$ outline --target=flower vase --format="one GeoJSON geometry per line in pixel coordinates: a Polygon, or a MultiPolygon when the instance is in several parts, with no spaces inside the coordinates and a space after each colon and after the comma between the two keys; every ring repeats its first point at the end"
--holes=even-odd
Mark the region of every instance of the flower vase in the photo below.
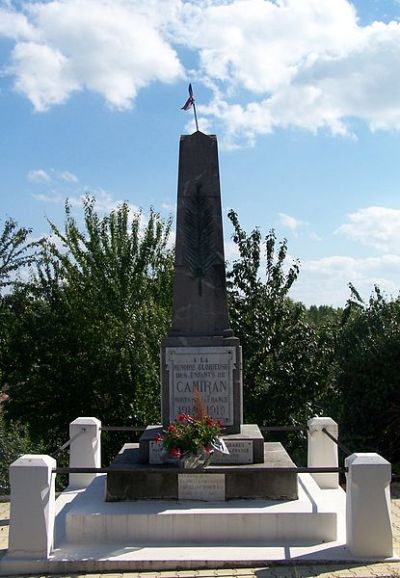
{"type": "Polygon", "coordinates": [[[181,469],[185,469],[192,470],[205,468],[209,463],[213,452],[208,452],[204,450],[200,450],[196,453],[190,452],[186,452],[180,457],[171,456],[164,448],[161,452],[161,460],[165,463],[171,464],[181,469]]]}

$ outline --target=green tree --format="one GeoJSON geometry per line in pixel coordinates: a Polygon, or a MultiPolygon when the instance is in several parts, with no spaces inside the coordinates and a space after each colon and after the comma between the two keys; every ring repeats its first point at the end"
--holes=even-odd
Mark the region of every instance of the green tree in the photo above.
{"type": "Polygon", "coordinates": [[[234,227],[233,238],[238,247],[239,255],[228,274],[229,297],[231,321],[235,334],[240,338],[243,349],[244,369],[244,409],[246,421],[253,421],[261,425],[305,425],[307,418],[321,412],[328,392],[329,366],[332,355],[333,338],[329,332],[319,332],[307,322],[306,310],[302,304],[293,302],[289,297],[289,292],[299,273],[299,262],[295,261],[288,267],[286,266],[287,250],[286,240],[278,243],[274,231],[270,231],[263,241],[258,228],[247,235],[240,226],[236,213],[232,211],[228,215],[234,227]],[[265,275],[261,277],[265,263],[265,275]]]}
{"type": "Polygon", "coordinates": [[[132,212],[126,202],[101,219],[96,211],[94,198],[87,197],[84,202],[85,231],[80,231],[67,202],[65,229],[62,233],[54,224],[50,224],[53,239],[46,242],[36,281],[27,290],[27,298],[21,298],[14,305],[15,320],[10,341],[10,354],[7,367],[7,379],[10,389],[10,400],[7,406],[7,416],[12,419],[23,416],[33,435],[39,437],[46,431],[49,445],[53,448],[66,438],[68,423],[80,415],[93,415],[110,425],[136,425],[159,420],[159,344],[170,323],[173,263],[172,254],[167,247],[170,224],[165,222],[152,209],[146,221],[141,212],[132,212]]]}
{"type": "Polygon", "coordinates": [[[0,402],[0,495],[8,494],[10,490],[9,483],[9,465],[19,457],[24,454],[35,453],[40,453],[40,448],[30,440],[27,426],[22,425],[18,423],[10,423],[6,424],[0,402]]]}
{"type": "Polygon", "coordinates": [[[5,287],[16,284],[16,279],[12,276],[25,267],[31,265],[38,256],[38,250],[42,241],[30,241],[29,238],[32,230],[24,227],[18,227],[16,221],[9,217],[5,222],[2,230],[0,234],[0,295],[5,287]]]}
{"type": "Polygon", "coordinates": [[[3,387],[4,387],[3,378],[4,365],[9,342],[9,330],[13,322],[13,317],[10,312],[10,302],[12,299],[12,291],[22,284],[18,279],[18,275],[20,271],[32,265],[38,257],[42,241],[33,241],[29,239],[32,230],[24,227],[19,227],[14,219],[10,218],[5,220],[4,225],[0,233],[0,394],[3,387]]]}
{"type": "Polygon", "coordinates": [[[317,306],[312,304],[307,310],[307,319],[314,327],[318,328],[324,325],[334,324],[335,325],[339,323],[343,312],[343,308],[335,308],[331,306],[323,305],[317,306]]]}
{"type": "Polygon", "coordinates": [[[377,451],[395,462],[400,462],[400,430],[399,426],[400,414],[400,297],[388,301],[377,286],[366,304],[354,287],[350,284],[351,294],[343,313],[342,328],[338,341],[337,352],[337,386],[339,397],[339,405],[338,420],[341,426],[344,440],[355,451],[377,451]]]}

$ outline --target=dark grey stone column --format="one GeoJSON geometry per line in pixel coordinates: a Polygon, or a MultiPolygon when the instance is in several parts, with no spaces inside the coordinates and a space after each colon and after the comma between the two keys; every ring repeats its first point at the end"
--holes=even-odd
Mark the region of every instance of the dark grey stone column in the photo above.
{"type": "Polygon", "coordinates": [[[174,336],[212,336],[217,335],[232,336],[233,332],[230,328],[228,314],[225,277],[225,266],[217,140],[215,135],[209,136],[197,131],[192,135],[181,136],[179,163],[175,266],[173,320],[169,335],[174,336]]]}
{"type": "Polygon", "coordinates": [[[209,136],[199,132],[189,135],[182,136],[180,143],[177,213],[175,271],[173,297],[173,320],[168,336],[162,341],[161,362],[162,394],[162,419],[164,426],[176,417],[177,413],[192,413],[193,389],[199,389],[210,416],[222,421],[227,433],[239,433],[242,420],[242,361],[239,340],[234,337],[229,322],[227,301],[217,139],[215,135],[209,136]]]}

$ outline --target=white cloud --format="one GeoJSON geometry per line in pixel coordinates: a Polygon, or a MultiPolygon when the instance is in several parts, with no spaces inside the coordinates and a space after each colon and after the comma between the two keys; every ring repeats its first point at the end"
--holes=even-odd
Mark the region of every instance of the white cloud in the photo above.
{"type": "Polygon", "coordinates": [[[239,259],[240,255],[239,250],[237,245],[234,241],[230,240],[232,241],[225,241],[224,246],[225,259],[232,265],[233,261],[239,259]]]}
{"type": "Polygon", "coordinates": [[[33,169],[28,172],[27,177],[27,181],[34,183],[67,183],[69,184],[78,183],[79,181],[78,177],[70,171],[64,171],[60,172],[53,169],[48,170],[40,169],[33,169]]]}
{"type": "Polygon", "coordinates": [[[376,22],[369,26],[359,26],[354,7],[346,0],[281,0],[275,3],[261,0],[236,0],[221,4],[214,3],[206,9],[197,11],[196,31],[188,25],[184,34],[185,41],[199,51],[203,74],[214,81],[214,97],[205,107],[199,106],[200,112],[210,116],[225,133],[224,147],[231,148],[238,142],[253,145],[258,135],[267,134],[278,128],[295,127],[315,132],[324,128],[337,135],[349,135],[349,120],[353,117],[364,120],[371,129],[400,129],[400,78],[397,72],[400,62],[400,23],[392,22],[387,24],[376,22]]]}
{"type": "Polygon", "coordinates": [[[336,135],[349,135],[349,118],[362,119],[372,130],[400,128],[400,22],[375,22],[367,26],[361,25],[351,0],[188,0],[41,0],[33,2],[22,2],[20,11],[5,7],[0,11],[0,35],[11,37],[15,43],[7,70],[13,76],[16,89],[30,99],[37,111],[44,111],[54,105],[63,103],[76,91],[87,89],[100,94],[112,107],[122,110],[130,107],[140,89],[154,82],[173,82],[184,78],[185,72],[178,55],[182,47],[198,57],[197,70],[192,71],[196,78],[212,91],[209,103],[197,103],[203,130],[215,130],[224,135],[223,146],[232,148],[244,144],[253,145],[258,136],[280,128],[295,127],[310,131],[327,130],[336,135]]]}
{"type": "Polygon", "coordinates": [[[0,6],[0,37],[2,36],[16,40],[20,38],[34,38],[36,35],[34,27],[29,22],[25,15],[14,10],[13,10],[11,6],[0,6]]]}
{"type": "Polygon", "coordinates": [[[288,228],[292,233],[297,234],[299,228],[304,224],[306,224],[302,221],[297,219],[296,218],[285,213],[279,213],[280,223],[282,226],[288,228]]]}
{"type": "Polygon", "coordinates": [[[51,177],[45,170],[41,169],[36,169],[38,170],[32,170],[28,172],[27,178],[29,182],[36,183],[48,183],[52,181],[51,177]]]}
{"type": "Polygon", "coordinates": [[[175,230],[171,230],[168,239],[167,244],[166,246],[168,250],[173,250],[175,249],[176,239],[176,232],[175,230]]]}
{"type": "MultiPolygon", "coordinates": [[[[46,194],[45,193],[32,195],[35,200],[48,203],[64,204],[67,198],[71,207],[82,208],[85,199],[87,195],[95,197],[95,208],[97,212],[104,213],[109,213],[119,207],[123,202],[121,199],[117,200],[107,191],[99,187],[88,189],[77,195],[72,195],[62,194],[56,191],[46,194]]],[[[140,210],[137,206],[129,203],[130,210],[134,212],[139,212],[140,210]]]]}
{"type": "MultiPolygon", "coordinates": [[[[78,177],[70,171],[57,171],[53,169],[46,171],[42,169],[29,171],[27,178],[31,183],[40,183],[43,189],[41,193],[33,193],[31,197],[40,202],[64,205],[67,198],[71,207],[81,208],[87,195],[94,197],[96,210],[101,213],[109,213],[115,209],[124,202],[119,199],[116,200],[111,193],[100,187],[93,187],[89,186],[81,187],[76,186],[79,181],[78,177]]],[[[139,207],[130,204],[129,207],[134,212],[139,212],[139,207]]]]}
{"type": "Polygon", "coordinates": [[[165,202],[161,204],[162,209],[175,213],[176,211],[176,204],[166,203],[165,202]]]}
{"type": "Polygon", "coordinates": [[[375,284],[390,295],[395,296],[399,295],[400,279],[400,255],[388,254],[381,257],[356,258],[345,256],[334,256],[302,262],[299,278],[294,285],[291,292],[292,299],[300,300],[308,306],[314,304],[321,305],[325,304],[340,307],[344,306],[350,294],[347,284],[351,282],[365,299],[369,297],[373,290],[375,284]]]}
{"type": "Polygon", "coordinates": [[[59,204],[64,202],[65,200],[61,195],[57,194],[47,194],[41,193],[39,194],[33,194],[32,197],[36,200],[42,202],[59,204]]]}
{"type": "Polygon", "coordinates": [[[45,45],[33,42],[19,42],[12,52],[12,64],[8,70],[15,75],[15,88],[29,98],[37,111],[45,111],[53,105],[64,103],[71,92],[78,89],[79,85],[74,79],[69,68],[68,60],[59,50],[45,45]]]}
{"type": "MultiPolygon", "coordinates": [[[[96,202],[95,206],[97,211],[101,212],[108,213],[116,209],[120,205],[122,204],[123,200],[115,200],[111,194],[105,190],[101,188],[87,189],[87,191],[77,196],[69,196],[68,199],[69,202],[72,207],[82,207],[83,202],[87,194],[95,197],[96,202]]],[[[134,211],[139,210],[134,206],[130,206],[134,211]]]]}
{"type": "Polygon", "coordinates": [[[393,209],[376,206],[371,206],[357,211],[348,215],[349,222],[341,226],[337,229],[336,233],[342,234],[351,239],[359,242],[366,246],[370,246],[382,251],[396,251],[400,252],[400,209],[393,209]]]}
{"type": "Polygon", "coordinates": [[[355,36],[357,29],[356,16],[352,5],[345,0],[302,0],[282,0],[278,2],[259,0],[235,0],[226,2],[200,2],[198,6],[193,5],[180,30],[181,40],[193,48],[199,50],[202,68],[209,77],[221,80],[229,80],[233,84],[239,84],[248,90],[260,94],[274,91],[282,86],[287,86],[297,73],[298,66],[306,59],[315,59],[319,54],[339,56],[351,49],[356,41],[355,36]]]}
{"type": "MultiPolygon", "coordinates": [[[[12,54],[8,72],[15,77],[15,88],[29,98],[37,111],[44,111],[53,105],[65,102],[73,92],[85,88],[101,94],[110,105],[118,109],[126,109],[130,107],[138,91],[153,81],[172,82],[183,76],[183,70],[174,50],[163,37],[162,28],[171,16],[172,8],[163,6],[158,2],[149,2],[147,6],[144,2],[132,0],[67,0],[55,0],[48,2],[24,3],[25,15],[19,15],[30,21],[25,33],[22,27],[12,54]]],[[[10,21],[3,26],[3,35],[10,35],[13,29],[13,20],[10,16],[10,21]]]]}
{"type": "Polygon", "coordinates": [[[60,174],[61,181],[62,180],[69,183],[77,183],[78,181],[79,180],[77,176],[72,173],[68,171],[65,171],[60,174]]]}

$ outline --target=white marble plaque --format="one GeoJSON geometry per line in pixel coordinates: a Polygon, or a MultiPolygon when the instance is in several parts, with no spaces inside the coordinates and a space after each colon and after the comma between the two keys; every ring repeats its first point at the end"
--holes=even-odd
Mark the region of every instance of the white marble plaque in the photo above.
{"type": "Polygon", "coordinates": [[[163,446],[161,442],[150,441],[149,444],[149,463],[152,464],[159,464],[163,463],[160,456],[161,452],[163,446]]]}
{"type": "Polygon", "coordinates": [[[175,348],[166,348],[166,354],[167,368],[169,373],[170,421],[174,420],[180,413],[193,414],[194,391],[198,390],[204,402],[207,414],[214,419],[221,420],[223,426],[233,425],[233,372],[236,361],[236,351],[234,347],[177,347],[175,348]]]}
{"type": "Polygon", "coordinates": [[[253,440],[228,440],[224,439],[225,443],[230,453],[228,455],[215,451],[212,457],[211,464],[248,464],[253,463],[253,440]]]}
{"type": "Polygon", "coordinates": [[[178,499],[187,500],[216,501],[225,501],[225,474],[178,474],[178,499]]]}

